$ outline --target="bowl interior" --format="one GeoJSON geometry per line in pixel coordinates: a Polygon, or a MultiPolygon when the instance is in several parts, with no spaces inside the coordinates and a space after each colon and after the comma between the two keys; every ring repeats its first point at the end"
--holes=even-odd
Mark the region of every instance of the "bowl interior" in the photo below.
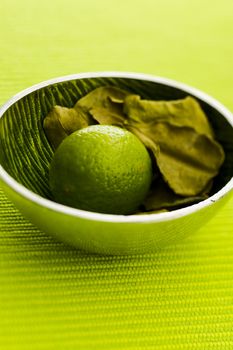
{"type": "MultiPolygon", "coordinates": [[[[78,99],[97,87],[105,85],[111,85],[120,87],[140,95],[144,98],[159,100],[167,100],[183,98],[190,94],[183,90],[157,82],[130,78],[110,77],[88,78],[76,79],[57,83],[38,89],[23,97],[10,106],[3,115],[0,120],[0,160],[3,167],[11,176],[24,186],[43,197],[51,199],[51,195],[48,182],[48,172],[50,163],[53,156],[53,152],[43,130],[43,120],[54,105],[59,105],[68,107],[72,107],[78,99]]],[[[224,148],[226,154],[226,158],[219,175],[216,177],[212,191],[214,193],[221,189],[233,176],[233,129],[231,125],[219,111],[207,103],[199,99],[199,100],[211,123],[216,133],[216,137],[224,148]]]]}

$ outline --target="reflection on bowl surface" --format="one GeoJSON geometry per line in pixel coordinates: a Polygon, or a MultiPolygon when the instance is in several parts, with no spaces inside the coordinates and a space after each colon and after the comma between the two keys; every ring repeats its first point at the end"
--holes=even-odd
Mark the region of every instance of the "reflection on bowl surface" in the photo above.
{"type": "Polygon", "coordinates": [[[106,72],[75,75],[56,79],[39,84],[17,95],[9,101],[1,108],[0,117],[0,159],[1,163],[0,174],[3,187],[10,198],[29,219],[41,229],[64,241],[92,252],[114,254],[126,254],[152,251],[192,232],[203,225],[227,200],[232,192],[233,182],[233,117],[228,110],[212,98],[193,88],[166,79],[131,73],[116,73],[106,72]],[[53,152],[43,131],[43,120],[54,105],[73,107],[77,100],[95,88],[104,85],[111,85],[119,87],[140,95],[145,99],[164,100],[178,99],[190,95],[198,99],[203,109],[207,115],[215,131],[217,140],[222,144],[226,155],[225,161],[218,176],[216,177],[210,198],[200,203],[181,209],[166,213],[137,216],[124,216],[100,214],[82,211],[57,204],[52,201],[48,181],[48,169],[53,156],[53,152]]]}

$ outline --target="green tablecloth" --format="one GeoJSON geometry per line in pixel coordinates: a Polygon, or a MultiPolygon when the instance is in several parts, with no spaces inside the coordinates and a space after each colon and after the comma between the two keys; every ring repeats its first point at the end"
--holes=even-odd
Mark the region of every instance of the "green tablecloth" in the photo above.
{"type": "MultiPolygon", "coordinates": [[[[207,225],[190,237],[155,254],[130,257],[109,257],[88,255],[57,242],[29,224],[0,191],[0,349],[4,350],[115,349],[139,349],[184,350],[193,349],[224,350],[233,348],[233,200],[207,225]]],[[[113,2],[105,0],[52,0],[0,0],[0,104],[20,90],[43,80],[63,75],[87,71],[115,70],[143,72],[172,78],[196,86],[217,98],[229,108],[233,110],[233,44],[233,0],[212,1],[206,0],[146,0],[142,1],[120,0],[113,2]]]]}

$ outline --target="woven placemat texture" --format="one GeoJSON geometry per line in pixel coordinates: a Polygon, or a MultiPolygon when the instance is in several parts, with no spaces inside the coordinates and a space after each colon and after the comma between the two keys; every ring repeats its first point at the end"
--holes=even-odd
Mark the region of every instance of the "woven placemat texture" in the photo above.
{"type": "Polygon", "coordinates": [[[233,345],[233,236],[229,228],[233,226],[232,211],[233,200],[205,228],[186,240],[155,254],[125,257],[111,257],[90,255],[73,249],[55,241],[35,228],[19,214],[17,210],[9,203],[1,192],[1,225],[0,248],[1,277],[0,294],[0,342],[3,349],[159,349],[231,349],[233,345]]]}
{"type": "MultiPolygon", "coordinates": [[[[109,350],[113,349],[158,350],[229,350],[233,348],[233,199],[202,229],[184,240],[153,254],[146,255],[109,257],[87,254],[58,242],[36,228],[24,218],[0,190],[0,350],[109,350]]],[[[232,110],[233,62],[232,36],[233,32],[233,2],[229,0],[214,1],[204,0],[145,0],[141,2],[130,0],[120,0],[116,3],[105,0],[59,0],[55,1],[39,0],[1,0],[0,7],[1,18],[0,25],[0,104],[19,91],[35,83],[57,76],[87,71],[118,70],[143,72],[173,78],[195,86],[214,96],[232,110]]]]}

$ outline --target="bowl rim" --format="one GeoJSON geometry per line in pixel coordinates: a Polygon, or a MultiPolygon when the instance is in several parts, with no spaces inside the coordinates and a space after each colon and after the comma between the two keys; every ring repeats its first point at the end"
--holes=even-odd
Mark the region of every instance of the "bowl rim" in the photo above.
{"type": "MultiPolygon", "coordinates": [[[[178,209],[168,212],[149,214],[135,215],[119,215],[91,212],[69,207],[45,198],[31,191],[19,183],[5,171],[1,164],[0,166],[0,179],[13,190],[13,191],[36,204],[56,212],[88,220],[95,221],[117,223],[149,223],[169,221],[183,217],[192,214],[209,206],[218,201],[230,192],[233,188],[233,176],[223,188],[207,199],[184,208],[178,209]]],[[[233,128],[233,115],[227,108],[214,98],[196,88],[175,80],[159,76],[141,73],[114,71],[103,71],[99,72],[92,72],[80,73],[62,76],[47,80],[41,82],[23,90],[12,97],[4,104],[0,108],[0,119],[8,108],[16,102],[27,95],[37,90],[47,86],[71,80],[75,80],[79,79],[105,77],[144,80],[165,85],[179,89],[194,96],[210,105],[220,112],[233,128]]]]}

